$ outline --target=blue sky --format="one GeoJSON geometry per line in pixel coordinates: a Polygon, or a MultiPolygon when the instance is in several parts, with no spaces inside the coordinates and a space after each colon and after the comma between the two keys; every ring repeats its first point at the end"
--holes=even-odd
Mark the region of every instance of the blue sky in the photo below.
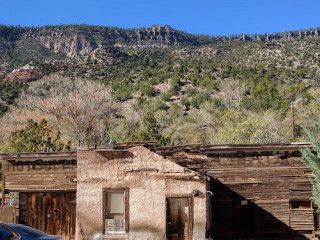
{"type": "Polygon", "coordinates": [[[260,34],[314,28],[320,26],[320,16],[318,12],[320,8],[320,0],[56,0],[52,1],[46,0],[0,0],[0,24],[28,26],[36,26],[66,24],[78,24],[83,23],[93,25],[115,26],[119,27],[130,28],[148,27],[152,25],[165,24],[177,29],[196,34],[221,35],[228,35],[244,33],[247,34],[260,34]]]}

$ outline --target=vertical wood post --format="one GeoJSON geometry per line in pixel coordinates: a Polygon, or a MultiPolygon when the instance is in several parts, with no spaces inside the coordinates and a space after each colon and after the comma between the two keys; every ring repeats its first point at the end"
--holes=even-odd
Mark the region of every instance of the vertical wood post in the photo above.
{"type": "Polygon", "coordinates": [[[2,187],[1,185],[2,189],[2,196],[1,205],[4,206],[5,204],[5,190],[4,192],[5,184],[5,179],[4,168],[5,168],[4,164],[4,160],[2,160],[2,169],[1,167],[2,171],[2,187]]]}
{"type": "Polygon", "coordinates": [[[295,130],[294,115],[294,104],[295,103],[291,102],[291,107],[292,121],[292,130],[293,142],[295,142],[295,130]]]}

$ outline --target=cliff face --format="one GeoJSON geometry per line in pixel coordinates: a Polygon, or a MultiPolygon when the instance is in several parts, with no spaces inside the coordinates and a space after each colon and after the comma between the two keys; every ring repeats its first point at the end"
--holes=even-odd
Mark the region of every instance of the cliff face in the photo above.
{"type": "Polygon", "coordinates": [[[100,26],[74,25],[49,26],[33,28],[27,28],[11,27],[0,25],[0,53],[4,52],[9,53],[13,56],[12,52],[19,50],[19,54],[25,52],[31,51],[30,48],[39,55],[33,57],[37,58],[45,54],[38,51],[46,50],[46,57],[49,54],[61,53],[71,58],[90,54],[96,49],[110,46],[114,46],[122,48],[164,48],[178,46],[197,46],[223,42],[246,41],[260,41],[264,42],[285,41],[290,41],[300,39],[318,39],[320,34],[320,29],[314,29],[281,33],[258,35],[251,35],[217,36],[216,37],[201,35],[194,35],[173,29],[169,26],[153,26],[148,28],[130,29],[113,28],[100,26]],[[38,49],[29,46],[39,46],[38,49]]]}
{"type": "Polygon", "coordinates": [[[212,37],[206,36],[202,39],[190,34],[187,34],[181,31],[174,30],[168,26],[153,26],[149,28],[128,30],[107,28],[96,30],[98,29],[89,29],[86,31],[79,31],[79,29],[70,29],[69,35],[58,30],[57,34],[49,33],[45,33],[40,36],[36,34],[31,37],[38,40],[39,38],[41,44],[52,51],[65,53],[68,57],[74,57],[78,55],[84,55],[90,53],[99,47],[110,46],[116,46],[122,48],[165,48],[171,46],[197,46],[205,44],[209,44],[214,42],[212,37]]]}
{"type": "Polygon", "coordinates": [[[285,41],[290,41],[300,39],[318,39],[320,31],[319,29],[301,31],[249,36],[243,34],[235,36],[224,36],[220,37],[202,36],[188,34],[184,32],[175,30],[168,26],[153,26],[148,28],[128,30],[118,29],[88,30],[87,32],[74,30],[70,29],[69,36],[61,32],[54,34],[45,34],[39,37],[34,35],[34,37],[39,39],[41,44],[51,51],[65,53],[67,56],[72,57],[89,54],[100,46],[108,46],[112,45],[122,48],[166,48],[172,46],[198,46],[202,45],[222,42],[243,41],[260,41],[264,42],[285,41]]]}
{"type": "Polygon", "coordinates": [[[68,57],[72,58],[77,56],[78,55],[85,55],[91,53],[94,49],[98,48],[98,47],[97,43],[93,42],[87,41],[84,39],[79,39],[75,36],[70,38],[63,41],[56,39],[57,40],[52,39],[42,38],[40,39],[40,43],[48,49],[56,53],[60,52],[61,53],[65,53],[68,57]]]}
{"type": "Polygon", "coordinates": [[[73,26],[64,26],[66,27],[33,28],[21,33],[22,32],[17,33],[17,37],[13,39],[3,38],[0,34],[0,48],[14,48],[14,44],[22,45],[26,42],[36,42],[54,53],[63,53],[72,58],[81,55],[87,55],[97,48],[107,46],[116,46],[122,48],[165,48],[169,46],[201,45],[205,43],[212,43],[212,37],[206,37],[205,41],[199,41],[196,36],[172,29],[168,26],[153,26],[149,28],[128,30],[122,29],[102,27],[98,28],[93,27],[73,26]]]}

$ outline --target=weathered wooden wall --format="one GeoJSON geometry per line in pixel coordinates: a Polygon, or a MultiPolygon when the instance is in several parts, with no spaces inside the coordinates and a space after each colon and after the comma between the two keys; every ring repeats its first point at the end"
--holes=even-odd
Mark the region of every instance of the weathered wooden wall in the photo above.
{"type": "Polygon", "coordinates": [[[16,200],[11,202],[17,209],[17,222],[25,224],[50,234],[64,235],[68,240],[74,238],[75,232],[75,219],[76,193],[77,185],[76,181],[77,175],[77,156],[76,152],[52,152],[50,153],[30,153],[8,154],[1,154],[0,156],[3,160],[3,178],[5,193],[4,204],[8,205],[10,201],[10,197],[16,200]]]}
{"type": "Polygon", "coordinates": [[[3,179],[6,191],[16,192],[39,191],[76,191],[76,183],[71,181],[77,177],[76,153],[72,152],[70,153],[41,153],[9,154],[1,157],[6,161],[3,161],[3,179]]]}
{"type": "Polygon", "coordinates": [[[13,207],[4,206],[0,207],[0,222],[9,223],[17,223],[16,214],[16,208],[14,207],[13,207]]]}
{"type": "Polygon", "coordinates": [[[186,167],[205,173],[213,178],[211,185],[211,191],[213,192],[212,203],[213,233],[215,239],[240,239],[290,238],[308,239],[315,228],[316,220],[313,208],[290,209],[290,201],[302,200],[308,201],[312,195],[310,182],[308,178],[310,170],[301,163],[300,149],[309,145],[275,144],[277,145],[252,145],[206,146],[196,145],[180,147],[158,148],[158,153],[186,167]]]}
{"type": "Polygon", "coordinates": [[[61,235],[65,236],[65,240],[69,240],[74,239],[75,232],[76,198],[76,193],[66,192],[61,193],[20,193],[20,214],[19,219],[20,223],[27,224],[27,225],[47,233],[55,235],[61,235]]]}

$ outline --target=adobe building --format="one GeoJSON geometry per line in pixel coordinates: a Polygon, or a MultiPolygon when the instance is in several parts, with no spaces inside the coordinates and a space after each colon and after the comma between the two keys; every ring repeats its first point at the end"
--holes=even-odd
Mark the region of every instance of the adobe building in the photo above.
{"type": "Polygon", "coordinates": [[[209,218],[208,204],[210,197],[207,178],[195,172],[166,159],[142,146],[137,146],[123,150],[84,148],[78,149],[77,214],[76,239],[83,239],[90,240],[96,237],[111,239],[187,239],[205,240],[209,225],[207,225],[209,218]]]}
{"type": "Polygon", "coordinates": [[[1,154],[4,164],[3,175],[5,196],[3,203],[7,204],[15,198],[14,204],[18,207],[18,221],[47,232],[64,235],[69,239],[194,239],[245,239],[312,239],[319,228],[319,217],[317,208],[311,200],[312,188],[309,179],[311,172],[301,161],[300,149],[312,146],[306,143],[254,144],[228,145],[207,145],[197,144],[191,145],[159,147],[150,142],[138,143],[117,143],[112,146],[92,148],[81,148],[75,153],[35,153],[1,154]]]}

